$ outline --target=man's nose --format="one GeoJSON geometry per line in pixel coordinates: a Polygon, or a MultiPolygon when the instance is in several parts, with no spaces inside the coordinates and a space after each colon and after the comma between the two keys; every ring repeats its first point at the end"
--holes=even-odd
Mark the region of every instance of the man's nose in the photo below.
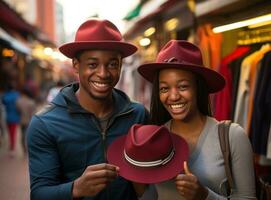
{"type": "Polygon", "coordinates": [[[109,72],[106,66],[104,65],[100,65],[97,70],[98,77],[99,76],[102,78],[107,78],[109,76],[109,72]]]}

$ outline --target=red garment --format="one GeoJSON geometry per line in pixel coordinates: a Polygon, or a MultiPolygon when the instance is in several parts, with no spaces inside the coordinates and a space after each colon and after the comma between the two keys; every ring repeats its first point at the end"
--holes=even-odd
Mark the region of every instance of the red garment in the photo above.
{"type": "Polygon", "coordinates": [[[10,144],[9,148],[11,151],[15,150],[16,139],[16,135],[17,127],[18,124],[14,123],[8,123],[7,126],[8,126],[9,140],[9,144],[10,144]]]}
{"type": "Polygon", "coordinates": [[[222,59],[220,66],[219,71],[224,77],[226,81],[226,84],[223,90],[222,90],[216,94],[216,98],[215,111],[214,115],[217,120],[221,120],[230,119],[231,104],[232,96],[232,74],[230,69],[228,65],[233,61],[246,53],[250,50],[250,47],[246,46],[240,46],[242,47],[237,47],[233,52],[222,59]]]}

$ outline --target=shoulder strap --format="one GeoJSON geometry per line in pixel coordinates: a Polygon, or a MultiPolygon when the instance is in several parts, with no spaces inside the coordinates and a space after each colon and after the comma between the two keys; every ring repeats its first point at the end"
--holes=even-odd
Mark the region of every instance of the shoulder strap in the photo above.
{"type": "Polygon", "coordinates": [[[218,130],[220,145],[222,152],[224,158],[225,168],[226,175],[228,180],[229,191],[230,193],[233,187],[233,181],[231,167],[231,156],[229,140],[229,130],[231,122],[230,120],[224,120],[226,121],[221,121],[218,125],[218,130]]]}

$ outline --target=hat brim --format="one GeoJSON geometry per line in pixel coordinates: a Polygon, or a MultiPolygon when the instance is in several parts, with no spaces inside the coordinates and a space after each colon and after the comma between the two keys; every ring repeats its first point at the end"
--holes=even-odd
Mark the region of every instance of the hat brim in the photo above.
{"type": "Polygon", "coordinates": [[[67,43],[59,47],[60,52],[64,54],[66,56],[70,58],[74,58],[76,53],[79,51],[84,50],[108,50],[117,51],[121,53],[122,58],[129,56],[133,54],[137,51],[137,47],[129,43],[116,41],[97,41],[93,42],[75,42],[67,43]]]}
{"type": "Polygon", "coordinates": [[[123,177],[128,180],[140,183],[144,183],[148,184],[157,183],[168,180],[173,178],[183,171],[183,165],[184,161],[187,161],[189,153],[189,149],[187,144],[183,138],[174,134],[171,134],[173,143],[175,150],[174,156],[171,161],[170,161],[164,165],[159,166],[155,167],[138,167],[133,165],[126,161],[123,154],[124,150],[124,146],[126,138],[126,135],[120,137],[113,142],[109,147],[107,153],[107,158],[109,163],[117,166],[120,168],[119,175],[123,177]]]}
{"type": "Polygon", "coordinates": [[[209,93],[213,93],[222,90],[225,85],[225,80],[223,76],[217,72],[213,70],[206,67],[201,66],[192,64],[190,63],[147,63],[149,64],[145,64],[141,65],[138,69],[138,72],[147,80],[151,82],[153,82],[154,77],[156,72],[161,70],[164,69],[176,68],[177,69],[190,71],[199,74],[205,80],[208,87],[208,91],[209,93]]]}

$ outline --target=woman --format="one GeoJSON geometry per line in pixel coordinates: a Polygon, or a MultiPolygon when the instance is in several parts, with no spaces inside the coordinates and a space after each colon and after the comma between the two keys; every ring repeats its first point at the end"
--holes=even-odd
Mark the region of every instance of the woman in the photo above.
{"type": "MultiPolygon", "coordinates": [[[[146,79],[153,83],[153,87],[150,111],[152,123],[159,125],[165,124],[169,128],[171,132],[183,137],[188,143],[190,153],[188,163],[184,167],[184,174],[179,174],[175,179],[156,184],[159,200],[166,199],[175,200],[184,198],[193,200],[214,199],[226,199],[226,176],[224,166],[224,161],[220,146],[218,135],[218,121],[211,116],[209,98],[209,94],[221,90],[225,84],[224,78],[215,71],[203,66],[202,57],[201,53],[198,47],[186,41],[172,40],[165,45],[159,53],[155,62],[142,65],[138,68],[139,73],[146,79]]],[[[231,153],[232,171],[234,182],[234,187],[229,197],[231,199],[256,199],[255,192],[253,161],[251,146],[249,140],[244,131],[244,129],[237,124],[231,123],[229,136],[231,153]]]]}

